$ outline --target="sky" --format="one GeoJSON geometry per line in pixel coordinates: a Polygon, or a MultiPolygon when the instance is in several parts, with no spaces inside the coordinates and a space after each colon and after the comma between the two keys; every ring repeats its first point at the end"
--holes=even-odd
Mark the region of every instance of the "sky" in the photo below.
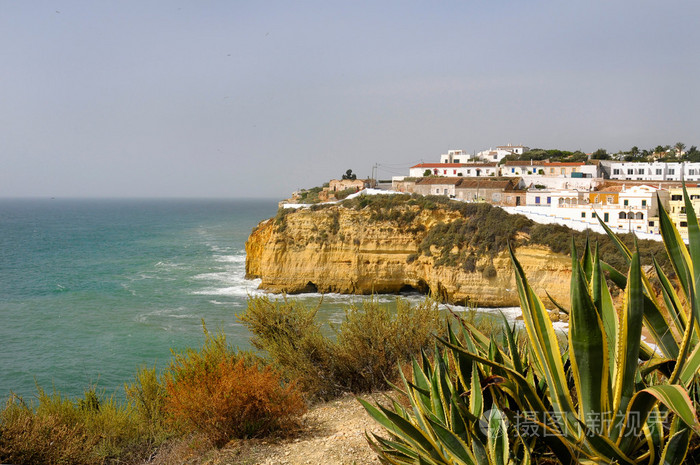
{"type": "Polygon", "coordinates": [[[450,148],[474,152],[505,144],[590,152],[603,147],[610,152],[675,144],[700,145],[700,26],[700,1],[553,0],[549,1],[329,1],[307,2],[183,0],[0,1],[0,197],[254,197],[285,198],[296,189],[317,186],[351,169],[360,177],[370,176],[376,164],[379,178],[405,174],[415,163],[435,161],[450,148]]]}

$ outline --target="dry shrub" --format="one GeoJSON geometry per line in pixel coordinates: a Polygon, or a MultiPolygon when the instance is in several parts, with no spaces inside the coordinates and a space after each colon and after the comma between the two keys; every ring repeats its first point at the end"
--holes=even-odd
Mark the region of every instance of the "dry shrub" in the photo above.
{"type": "Polygon", "coordinates": [[[395,312],[373,300],[363,302],[361,307],[351,306],[346,312],[346,318],[336,329],[337,336],[334,353],[336,376],[344,382],[345,390],[357,393],[389,388],[388,382],[396,379],[399,365],[406,362],[434,343],[433,335],[440,329],[441,319],[435,300],[428,299],[417,305],[411,305],[404,300],[397,299],[395,312]]]}
{"type": "Polygon", "coordinates": [[[268,296],[249,297],[246,311],[238,317],[248,328],[253,335],[251,342],[257,349],[267,353],[273,366],[277,367],[287,380],[295,380],[306,394],[312,399],[329,399],[337,394],[338,389],[334,375],[333,360],[333,343],[321,334],[321,325],[316,321],[315,317],[319,307],[308,307],[299,301],[285,299],[272,301],[268,296]]]}
{"type": "Polygon", "coordinates": [[[249,361],[228,347],[223,334],[213,337],[205,329],[206,339],[204,346],[200,351],[188,350],[185,354],[176,355],[166,375],[166,410],[176,424],[187,430],[204,433],[215,445],[220,446],[232,439],[263,435],[275,431],[289,428],[296,424],[298,416],[304,412],[306,407],[300,392],[294,383],[283,384],[280,375],[271,368],[249,361]]]}
{"type": "Polygon", "coordinates": [[[0,436],[0,459],[3,463],[26,464],[87,464],[96,463],[91,451],[95,444],[79,424],[68,425],[60,415],[38,415],[18,397],[12,396],[8,400],[1,417],[0,436]]]}
{"type": "Polygon", "coordinates": [[[284,299],[272,301],[266,296],[249,298],[246,312],[238,316],[254,335],[252,341],[256,348],[267,352],[272,364],[280,369],[287,379],[296,379],[308,397],[315,399],[328,399],[346,392],[358,393],[387,388],[387,382],[396,376],[399,363],[404,362],[432,344],[432,336],[441,326],[437,304],[430,299],[414,307],[398,298],[396,312],[374,301],[365,301],[361,307],[350,307],[346,312],[346,320],[335,328],[336,340],[323,336],[320,323],[315,320],[317,309],[305,306],[302,302],[284,299]]]}
{"type": "Polygon", "coordinates": [[[56,392],[48,394],[39,387],[36,406],[25,403],[20,397],[11,396],[0,414],[0,461],[16,464],[100,464],[112,460],[124,458],[130,448],[139,442],[138,428],[132,419],[130,409],[119,406],[111,399],[100,398],[93,389],[86,391],[84,398],[73,401],[56,392]]]}

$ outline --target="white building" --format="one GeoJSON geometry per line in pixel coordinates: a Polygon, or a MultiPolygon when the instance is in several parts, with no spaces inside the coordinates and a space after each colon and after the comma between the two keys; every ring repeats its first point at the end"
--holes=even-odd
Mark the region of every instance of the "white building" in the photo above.
{"type": "Polygon", "coordinates": [[[509,155],[521,155],[525,152],[530,150],[530,148],[525,146],[519,145],[510,145],[498,146],[495,150],[492,148],[477,153],[476,157],[483,159],[490,162],[499,162],[505,157],[509,155]]]}
{"type": "Polygon", "coordinates": [[[598,224],[598,215],[613,231],[626,232],[658,233],[658,216],[659,206],[657,200],[657,192],[662,203],[667,203],[669,198],[667,190],[658,190],[654,187],[645,185],[638,185],[627,188],[621,188],[618,195],[607,195],[605,201],[599,199],[595,192],[565,191],[553,192],[551,198],[550,215],[565,220],[574,220],[590,224],[598,224]]]}
{"type": "Polygon", "coordinates": [[[409,177],[419,178],[427,175],[453,177],[456,176],[473,177],[486,176],[499,176],[499,166],[495,163],[421,163],[414,166],[409,169],[409,177]]]}
{"type": "Polygon", "coordinates": [[[463,150],[448,150],[448,154],[442,154],[440,158],[440,163],[466,163],[471,159],[471,155],[467,152],[463,150]]]}
{"type": "Polygon", "coordinates": [[[620,180],[668,181],[681,181],[700,182],[700,163],[694,162],[672,162],[668,163],[660,162],[612,162],[610,168],[610,178],[620,180]]]}

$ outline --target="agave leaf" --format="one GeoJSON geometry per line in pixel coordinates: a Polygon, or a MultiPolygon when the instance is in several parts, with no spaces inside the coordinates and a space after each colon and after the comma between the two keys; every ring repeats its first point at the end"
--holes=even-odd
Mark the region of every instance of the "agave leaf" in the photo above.
{"type": "Polygon", "coordinates": [[[636,462],[625,454],[621,449],[606,436],[599,434],[600,426],[590,430],[584,423],[581,424],[585,434],[585,443],[581,445],[589,456],[594,459],[589,463],[610,463],[630,465],[636,465],[636,462]]]}
{"type": "Polygon", "coordinates": [[[689,269],[694,283],[700,281],[700,228],[698,225],[698,220],[684,182],[683,187],[684,200],[687,220],[687,226],[689,245],[689,252],[692,265],[689,269]]]}
{"type": "MultiPolygon", "coordinates": [[[[591,280],[593,272],[593,256],[590,247],[589,238],[587,234],[586,238],[583,255],[580,261],[582,269],[587,281],[591,280]]],[[[572,240],[573,243],[573,237],[572,240]]]]}
{"type": "Polygon", "coordinates": [[[692,276],[690,272],[691,257],[678,231],[663,207],[659,207],[660,230],[668,256],[676,274],[681,284],[681,287],[687,298],[690,289],[692,276]]]}
{"type": "Polygon", "coordinates": [[[433,460],[439,463],[447,461],[432,437],[401,416],[379,405],[378,409],[362,399],[358,399],[372,417],[393,434],[413,446],[419,454],[424,455],[433,460]]]}
{"type": "Polygon", "coordinates": [[[520,406],[523,410],[533,414],[547,418],[547,424],[538,421],[538,425],[549,430],[549,433],[543,435],[543,439],[562,462],[566,464],[572,463],[576,463],[572,451],[571,447],[575,445],[576,439],[570,436],[571,430],[562,429],[563,434],[569,436],[566,440],[559,430],[553,430],[550,425],[556,424],[553,418],[549,415],[548,411],[539,395],[535,390],[534,385],[529,382],[522,374],[477,354],[472,353],[457,346],[453,346],[446,340],[438,338],[445,345],[457,351],[464,357],[477,363],[501,369],[515,385],[516,383],[521,394],[518,398],[528,405],[520,406]]]}
{"type": "MultiPolygon", "coordinates": [[[[675,368],[668,381],[671,384],[676,383],[680,376],[682,368],[689,362],[694,365],[694,361],[687,358],[689,351],[690,353],[695,326],[695,312],[690,312],[689,319],[683,338],[677,361],[675,368]]],[[[698,296],[699,297],[694,290],[691,294],[691,307],[699,307],[698,296]]]]}
{"type": "Polygon", "coordinates": [[[447,457],[446,463],[453,463],[463,465],[477,465],[476,459],[472,453],[468,445],[459,437],[451,431],[440,424],[435,422],[431,422],[431,426],[440,445],[449,453],[449,457],[447,457]]]}
{"type": "MultiPolygon", "coordinates": [[[[593,261],[593,273],[591,279],[591,286],[593,301],[602,322],[604,334],[607,342],[608,356],[608,366],[609,372],[608,383],[609,399],[613,399],[612,386],[612,381],[614,377],[616,348],[620,324],[619,317],[614,305],[606,279],[602,269],[597,244],[596,246],[593,261]]],[[[611,405],[608,410],[610,412],[611,405]]]]}
{"type": "Polygon", "coordinates": [[[472,362],[473,364],[471,386],[470,394],[469,399],[469,404],[470,412],[477,417],[481,417],[483,410],[483,395],[481,390],[481,386],[479,377],[478,368],[476,362],[472,362]]]}
{"type": "Polygon", "coordinates": [[[567,315],[569,315],[569,310],[559,303],[550,295],[548,291],[545,290],[545,294],[546,294],[548,298],[557,309],[567,315]]]}
{"type": "Polygon", "coordinates": [[[694,379],[697,377],[700,372],[700,344],[697,344],[687,359],[683,364],[683,368],[680,374],[679,380],[685,387],[689,388],[694,379]]]}
{"type": "Polygon", "coordinates": [[[576,257],[575,245],[572,240],[572,255],[571,302],[572,303],[568,334],[573,377],[579,399],[579,418],[585,418],[588,427],[588,422],[592,417],[591,413],[599,414],[610,411],[609,398],[609,377],[610,373],[607,340],[604,334],[602,322],[588,292],[588,286],[584,273],[576,257]]]}
{"type": "Polygon", "coordinates": [[[518,349],[515,339],[514,332],[514,325],[512,328],[509,324],[504,314],[501,312],[502,317],[504,326],[504,331],[512,362],[512,368],[519,372],[523,372],[524,370],[523,365],[518,349]]]}
{"type": "Polygon", "coordinates": [[[630,264],[633,253],[607,225],[600,217],[599,215],[596,215],[599,223],[603,228],[607,235],[613,243],[618,249],[628,265],[630,264]]]}
{"type": "Polygon", "coordinates": [[[496,465],[507,465],[509,460],[509,445],[508,434],[504,419],[500,411],[496,409],[491,409],[488,421],[488,448],[491,460],[496,465]]]}
{"type": "Polygon", "coordinates": [[[661,455],[664,439],[664,427],[658,405],[655,405],[650,413],[650,414],[644,427],[644,434],[649,452],[649,463],[656,463],[654,459],[661,455]]]}
{"type": "MultiPolygon", "coordinates": [[[[472,363],[466,362],[455,354],[453,352],[453,357],[455,370],[458,378],[461,384],[464,388],[466,390],[471,378],[472,363]]],[[[456,345],[458,344],[458,339],[452,328],[451,324],[448,321],[448,335],[450,342],[456,345]]]]}
{"type": "MultiPolygon", "coordinates": [[[[679,351],[679,347],[665,317],[659,308],[659,306],[655,299],[651,299],[648,295],[653,295],[652,285],[646,276],[642,274],[641,278],[644,288],[648,291],[643,294],[643,318],[647,329],[651,334],[656,344],[666,357],[671,358],[677,358],[679,351]]],[[[627,279],[619,272],[609,265],[601,261],[601,267],[608,272],[611,279],[616,285],[622,289],[626,289],[627,283],[627,279]]],[[[643,341],[642,343],[643,359],[647,359],[652,356],[654,351],[649,348],[643,341]]]]}
{"type": "MultiPolygon", "coordinates": [[[[642,325],[643,299],[641,279],[641,272],[638,253],[634,253],[632,257],[626,289],[620,331],[617,346],[616,357],[617,363],[614,380],[613,416],[617,415],[617,412],[625,412],[635,392],[635,379],[637,372],[642,325]]],[[[614,421],[611,430],[611,438],[617,439],[622,425],[614,421]]]]}
{"type": "MultiPolygon", "coordinates": [[[[389,451],[393,449],[395,451],[394,455],[397,459],[402,456],[406,458],[408,463],[415,463],[415,461],[418,457],[418,455],[414,450],[399,442],[383,438],[373,433],[373,438],[378,444],[382,446],[382,451],[389,451]]],[[[372,442],[372,439],[366,435],[368,441],[372,442]]]]}
{"type": "Polygon", "coordinates": [[[699,433],[700,428],[692,402],[687,392],[683,386],[666,384],[649,387],[636,393],[625,416],[625,431],[620,440],[620,446],[622,450],[627,450],[633,445],[634,437],[639,432],[634,430],[640,428],[643,423],[647,422],[647,417],[655,405],[659,402],[675,414],[678,419],[685,425],[699,433]]]}
{"type": "Polygon", "coordinates": [[[669,436],[668,440],[660,458],[659,463],[666,465],[679,465],[683,463],[687,454],[690,440],[690,429],[686,427],[681,427],[678,421],[674,420],[669,436]]]}
{"type": "Polygon", "coordinates": [[[664,273],[656,259],[654,257],[653,262],[657,276],[661,285],[663,298],[674,325],[679,334],[684,333],[687,322],[687,317],[683,309],[683,306],[668,276],[664,273]]]}
{"type": "Polygon", "coordinates": [[[538,366],[546,380],[554,410],[563,414],[559,418],[561,428],[571,434],[576,435],[577,424],[570,419],[575,415],[575,411],[564,371],[560,347],[549,316],[540,299],[530,288],[522,268],[509,244],[509,251],[514,268],[525,326],[531,343],[531,348],[538,366]]]}
{"type": "Polygon", "coordinates": [[[441,424],[446,424],[447,420],[447,407],[445,404],[445,398],[441,388],[441,379],[440,373],[439,362],[437,359],[436,362],[433,373],[431,377],[430,399],[432,408],[431,411],[441,424]]]}

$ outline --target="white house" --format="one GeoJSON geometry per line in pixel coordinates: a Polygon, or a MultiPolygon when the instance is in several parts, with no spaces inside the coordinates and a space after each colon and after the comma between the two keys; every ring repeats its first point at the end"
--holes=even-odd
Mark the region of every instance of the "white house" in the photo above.
{"type": "Polygon", "coordinates": [[[700,181],[700,163],[682,162],[672,162],[668,163],[660,162],[612,162],[610,168],[610,178],[620,180],[668,181],[687,181],[696,182],[700,181]]]}
{"type": "Polygon", "coordinates": [[[414,166],[409,169],[409,176],[419,178],[427,175],[453,177],[458,176],[472,177],[487,176],[499,176],[499,166],[495,163],[421,163],[414,166]]]}
{"type": "Polygon", "coordinates": [[[567,220],[574,220],[590,224],[598,224],[598,215],[613,231],[629,232],[658,233],[658,213],[657,192],[662,203],[668,202],[668,191],[645,185],[636,185],[628,188],[622,187],[618,193],[608,192],[603,201],[596,192],[560,191],[552,194],[551,205],[551,216],[567,220]]]}
{"type": "Polygon", "coordinates": [[[469,153],[463,150],[448,150],[448,154],[441,154],[440,163],[465,163],[470,160],[471,156],[469,153]]]}
{"type": "Polygon", "coordinates": [[[530,150],[530,148],[525,146],[519,145],[512,145],[508,144],[503,146],[497,146],[495,150],[492,148],[477,153],[477,158],[481,158],[488,161],[492,162],[494,161],[499,162],[508,155],[521,155],[525,152],[530,150]]]}

